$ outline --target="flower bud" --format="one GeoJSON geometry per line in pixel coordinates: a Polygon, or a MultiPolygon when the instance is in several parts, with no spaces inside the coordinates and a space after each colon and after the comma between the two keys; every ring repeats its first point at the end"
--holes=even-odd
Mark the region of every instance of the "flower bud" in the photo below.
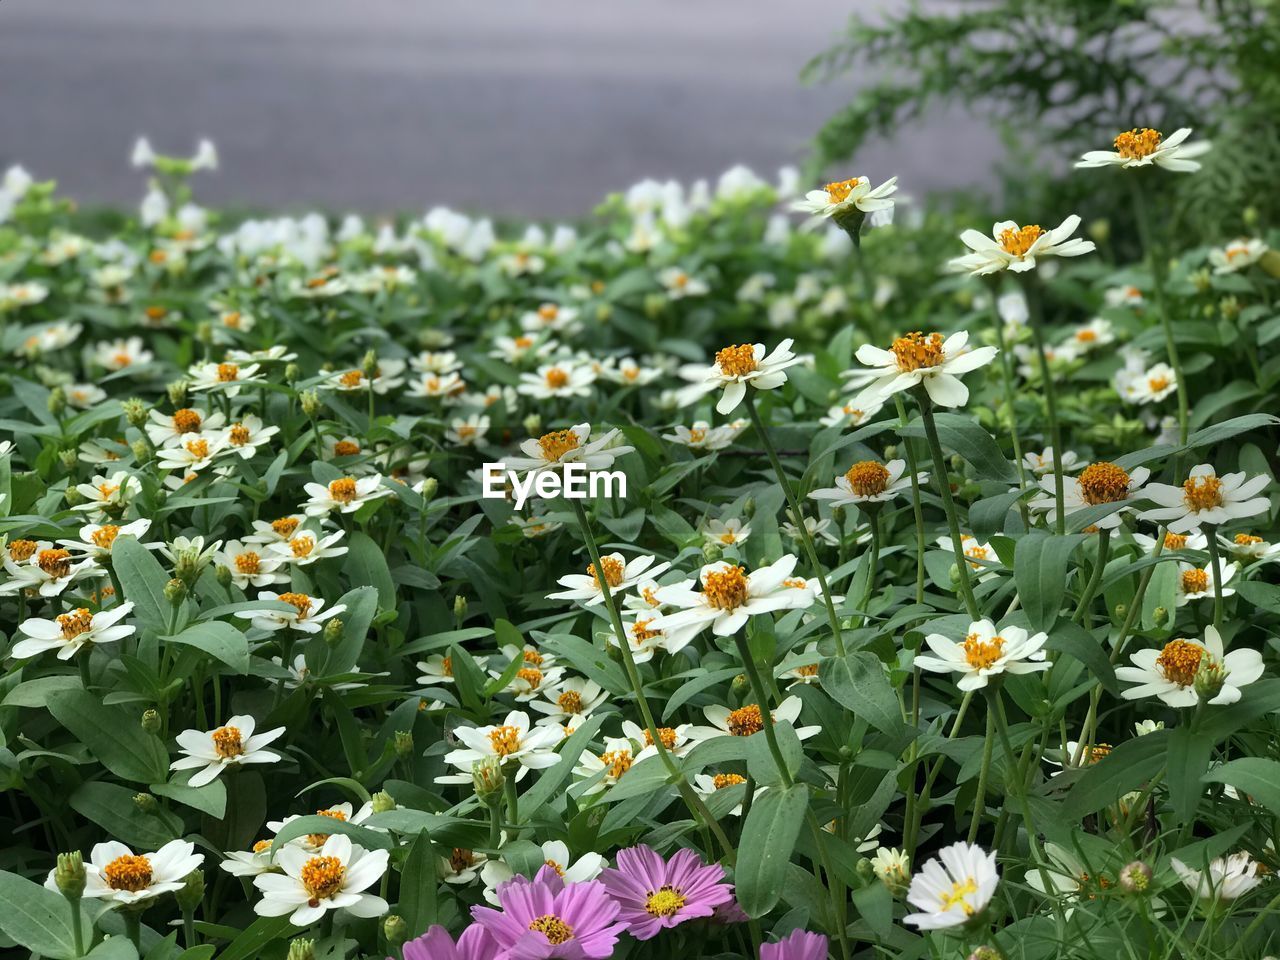
{"type": "Polygon", "coordinates": [[[525,431],[531,436],[535,436],[542,433],[542,419],[540,415],[536,413],[531,413],[522,420],[522,425],[525,431]]]}
{"type": "Polygon", "coordinates": [[[75,507],[85,502],[85,498],[76,487],[68,486],[64,493],[64,500],[69,507],[75,507]]]}
{"type": "Polygon", "coordinates": [[[1089,235],[1096,243],[1106,243],[1110,236],[1111,226],[1109,220],[1105,218],[1095,218],[1090,223],[1087,229],[1089,235]]]}
{"type": "Polygon", "coordinates": [[[139,792],[133,796],[133,800],[138,810],[144,814],[152,814],[159,808],[155,797],[149,793],[143,792],[139,792]]]}
{"type": "Polygon", "coordinates": [[[314,418],[321,408],[321,402],[317,391],[313,390],[306,390],[301,393],[299,397],[301,407],[305,415],[310,418],[314,418]]]}
{"type": "Polygon", "coordinates": [[[369,349],[362,358],[361,369],[367,379],[372,380],[378,375],[378,358],[375,350],[369,349]]]}
{"type": "Polygon", "coordinates": [[[198,323],[195,330],[195,337],[201,344],[212,345],[214,337],[214,329],[211,321],[206,320],[198,323]]]}
{"type": "Polygon", "coordinates": [[[429,501],[434,498],[438,490],[438,481],[433,477],[428,477],[424,479],[421,494],[424,500],[429,501]]]}
{"type": "Polygon", "coordinates": [[[286,960],[315,960],[314,940],[301,938],[297,938],[290,942],[286,960]]]}
{"type": "Polygon", "coordinates": [[[702,553],[705,563],[714,563],[721,559],[723,552],[720,544],[710,541],[705,541],[702,546],[702,553]]]}
{"type": "Polygon", "coordinates": [[[373,813],[380,813],[389,811],[396,808],[396,802],[393,796],[389,792],[383,791],[377,791],[371,798],[371,804],[373,813]]]}
{"type": "Polygon", "coordinates": [[[1203,656],[1194,677],[1194,688],[1201,702],[1207,703],[1217,697],[1222,690],[1229,672],[1221,661],[1217,661],[1208,656],[1203,656]]]}
{"type": "Polygon", "coordinates": [[[1003,960],[1002,954],[994,947],[985,945],[977,948],[969,954],[967,960],[1003,960]]]}
{"type": "Polygon", "coordinates": [[[174,892],[175,899],[183,913],[193,911],[198,906],[204,897],[205,887],[205,879],[202,871],[196,868],[184,878],[182,887],[174,892]]]}
{"type": "Polygon", "coordinates": [[[468,610],[468,601],[465,595],[459,594],[455,598],[453,606],[453,613],[456,621],[460,623],[465,620],[468,610]]]}
{"type": "Polygon", "coordinates": [[[151,734],[155,734],[159,733],[162,727],[162,719],[159,713],[155,708],[144,711],[140,722],[143,730],[151,734]]]}
{"type": "Polygon", "coordinates": [[[1123,603],[1117,603],[1114,609],[1114,615],[1117,620],[1122,620],[1125,616],[1127,612],[1127,605],[1123,603]]]}
{"type": "Polygon", "coordinates": [[[186,380],[180,380],[169,383],[166,387],[167,394],[170,402],[175,408],[182,408],[186,406],[186,401],[188,386],[186,380]]]}
{"type": "Polygon", "coordinates": [[[745,674],[740,674],[735,676],[731,682],[731,689],[732,693],[739,696],[746,692],[749,688],[749,682],[745,674]]]}
{"type": "Polygon", "coordinates": [[[301,377],[301,370],[298,364],[294,363],[290,363],[286,365],[284,372],[284,379],[287,384],[293,384],[301,377]]]}
{"type": "Polygon", "coordinates": [[[403,918],[394,914],[390,914],[383,919],[383,932],[389,944],[396,948],[404,943],[407,938],[408,932],[407,922],[403,918]]]}
{"type": "Polygon", "coordinates": [[[1169,621],[1169,613],[1166,607],[1160,606],[1156,606],[1152,612],[1152,618],[1154,623],[1158,626],[1162,626],[1169,621]]]}
{"type": "Polygon", "coordinates": [[[215,576],[217,581],[224,589],[229,587],[232,583],[233,577],[231,570],[224,564],[219,564],[215,570],[215,576]]]}
{"type": "Polygon", "coordinates": [[[323,638],[326,643],[331,646],[335,645],[343,639],[345,630],[345,626],[344,621],[340,618],[335,617],[328,620],[325,625],[323,632],[323,638]]]}
{"type": "Polygon", "coordinates": [[[61,417],[65,411],[67,406],[67,402],[65,390],[61,387],[56,387],[50,391],[47,401],[47,406],[50,413],[57,417],[61,417]]]}
{"type": "Polygon", "coordinates": [[[78,901],[82,896],[85,888],[86,874],[81,854],[79,850],[70,852],[58,854],[54,876],[55,884],[64,897],[71,901],[78,901]]]}
{"type": "Polygon", "coordinates": [[[487,757],[473,763],[472,768],[473,785],[478,799],[487,804],[492,805],[499,803],[503,793],[505,778],[500,758],[496,757],[487,757]]]}
{"type": "Polygon", "coordinates": [[[651,293],[645,296],[643,305],[644,311],[647,317],[651,319],[655,319],[661,316],[667,306],[668,301],[667,297],[659,293],[651,293]]]}
{"type": "Polygon", "coordinates": [[[75,468],[79,460],[78,452],[74,449],[63,450],[59,454],[59,459],[64,469],[69,471],[75,468]]]}
{"type": "Polygon", "coordinates": [[[744,502],[742,507],[744,518],[749,519],[754,517],[756,510],[756,502],[754,497],[748,497],[744,502]]]}
{"type": "Polygon", "coordinates": [[[1119,875],[1120,886],[1126,891],[1132,893],[1144,893],[1148,891],[1153,874],[1151,867],[1142,861],[1136,860],[1122,868],[1119,875]]]}
{"type": "Polygon", "coordinates": [[[202,566],[200,555],[197,550],[188,548],[176,552],[174,568],[175,577],[189,587],[197,580],[202,566]]]}
{"type": "Polygon", "coordinates": [[[121,404],[123,412],[129,425],[141,430],[148,420],[148,407],[140,398],[130,398],[121,404]]]}
{"type": "Polygon", "coordinates": [[[185,598],[187,591],[185,582],[180,578],[175,577],[167,581],[163,592],[166,600],[171,604],[176,606],[185,598]]]}
{"type": "Polygon", "coordinates": [[[395,731],[394,736],[394,748],[397,755],[400,759],[407,759],[413,755],[415,746],[412,733],[408,731],[395,731]]]}
{"type": "Polygon", "coordinates": [[[1190,276],[1193,284],[1199,293],[1207,293],[1212,287],[1212,280],[1210,272],[1206,267],[1196,271],[1190,276]]]}
{"type": "Polygon", "coordinates": [[[1241,311],[1241,306],[1237,297],[1233,296],[1227,296],[1220,300],[1218,306],[1218,310],[1222,317],[1230,321],[1235,320],[1239,315],[1241,311]]]}
{"type": "Polygon", "coordinates": [[[1252,205],[1248,205],[1242,212],[1242,218],[1244,223],[1247,227],[1254,228],[1257,226],[1260,220],[1260,215],[1258,209],[1252,205]]]}

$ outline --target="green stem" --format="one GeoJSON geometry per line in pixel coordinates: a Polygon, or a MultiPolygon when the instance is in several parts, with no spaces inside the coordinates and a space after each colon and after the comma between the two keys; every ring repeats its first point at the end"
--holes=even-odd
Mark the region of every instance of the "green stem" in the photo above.
{"type": "Polygon", "coordinates": [[[1093,570],[1081,596],[1076,612],[1071,619],[1078,624],[1085,616],[1095,596],[1103,574],[1108,559],[1111,530],[1104,529],[1099,531],[1099,535],[1097,554],[1093,570]]]}
{"type": "MultiPolygon", "coordinates": [[[[998,300],[1000,284],[998,278],[989,283],[992,319],[1000,359],[1001,379],[1006,406],[1009,411],[1009,426],[1020,490],[1027,488],[1023,451],[1019,430],[1015,403],[1016,399],[1014,373],[1012,356],[1009,351],[1004,333],[1004,322],[999,313],[998,300]]],[[[1025,526],[1029,520],[1025,500],[1019,500],[1018,505],[1025,526]]]]}
{"type": "Polygon", "coordinates": [[[519,822],[518,811],[518,795],[515,777],[513,774],[504,778],[504,790],[507,808],[508,821],[514,826],[518,826],[519,822]]]}
{"type": "Polygon", "coordinates": [[[987,708],[987,721],[982,760],[967,839],[970,844],[975,843],[985,806],[986,790],[992,758],[995,735],[995,716],[989,702],[987,708]]]}
{"type": "MultiPolygon", "coordinates": [[[[914,793],[908,797],[908,801],[915,800],[915,817],[907,819],[904,840],[904,849],[913,864],[915,860],[915,848],[922,819],[929,800],[932,786],[946,759],[946,754],[941,754],[935,760],[926,777],[925,785],[917,797],[914,793]]],[[[946,739],[953,740],[959,732],[960,727],[974,696],[974,691],[965,691],[946,739]]]]}
{"type": "Polygon", "coordinates": [[[859,608],[863,611],[862,622],[865,626],[871,615],[867,611],[875,590],[876,573],[878,568],[881,535],[880,530],[880,503],[867,504],[868,509],[864,510],[868,517],[871,535],[871,542],[869,562],[863,595],[859,608]]]}
{"type": "MultiPolygon", "coordinates": [[[[924,601],[925,565],[924,561],[925,549],[925,539],[922,506],[918,476],[918,466],[913,445],[910,438],[902,437],[911,483],[913,516],[916,535],[916,585],[915,602],[921,605],[924,601]]],[[[905,427],[908,421],[905,405],[900,394],[896,394],[894,398],[899,418],[900,426],[905,427]]]]}
{"type": "Polygon", "coordinates": [[[924,427],[934,466],[935,478],[943,502],[959,577],[959,583],[966,610],[973,621],[980,620],[981,613],[972,587],[969,561],[964,552],[957,511],[951,492],[947,466],[938,435],[931,402],[923,387],[917,387],[916,397],[921,411],[924,427]]]}
{"type": "Polygon", "coordinates": [[[67,897],[72,916],[71,920],[75,957],[84,957],[85,951],[83,921],[80,905],[80,897],[67,897]]]}
{"type": "Polygon", "coordinates": [[[137,910],[127,908],[122,911],[122,915],[126,931],[126,935],[141,956],[140,935],[140,929],[141,925],[140,914],[137,910]]]}
{"type": "Polygon", "coordinates": [[[846,652],[839,618],[836,613],[831,594],[800,504],[784,471],[775,448],[756,407],[753,391],[749,389],[745,398],[748,414],[766,452],[790,508],[799,531],[804,549],[819,585],[839,656],[844,657],[846,652]]]}
{"type": "Polygon", "coordinates": [[[1028,306],[1029,326],[1032,332],[1046,402],[1053,456],[1054,487],[1056,515],[1056,530],[1059,535],[1065,534],[1064,481],[1062,463],[1063,453],[1061,431],[1057,413],[1056,388],[1049,367],[1044,337],[1041,290],[1037,279],[1029,272],[1022,275],[1023,286],[1028,306]]]}
{"type": "Polygon", "coordinates": [[[1223,619],[1223,608],[1222,575],[1219,548],[1217,541],[1217,525],[1205,524],[1205,531],[1210,562],[1210,569],[1213,580],[1214,594],[1214,611],[1213,622],[1215,629],[1221,631],[1223,619]]]}

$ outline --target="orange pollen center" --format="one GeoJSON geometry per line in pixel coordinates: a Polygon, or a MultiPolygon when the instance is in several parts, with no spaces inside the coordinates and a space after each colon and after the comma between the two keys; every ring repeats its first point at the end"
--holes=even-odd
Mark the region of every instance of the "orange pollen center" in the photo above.
{"type": "Polygon", "coordinates": [[[175,411],[172,417],[173,428],[178,434],[197,432],[202,428],[202,416],[195,409],[184,408],[175,411]]]}
{"type": "Polygon", "coordinates": [[[1194,512],[1203,511],[1223,506],[1223,502],[1220,479],[1213,475],[1188,478],[1183,484],[1184,500],[1188,509],[1194,512]]]}
{"type": "MultiPolygon", "coordinates": [[[[164,318],[168,313],[167,308],[160,306],[150,306],[144,309],[145,315],[152,320],[159,320],[164,318]]],[[[161,260],[164,260],[162,255],[161,260]]]]}
{"type": "Polygon", "coordinates": [[[552,367],[545,372],[545,381],[548,386],[553,389],[557,389],[565,387],[569,381],[569,375],[562,369],[558,367],[552,367]]]}
{"type": "Polygon", "coordinates": [[[457,873],[467,869],[475,863],[476,858],[474,854],[470,849],[462,848],[453,848],[450,855],[449,860],[451,868],[457,873]]]}
{"type": "Polygon", "coordinates": [[[557,462],[566,454],[580,447],[580,441],[576,431],[566,429],[545,434],[537,440],[544,459],[550,462],[557,462]]]}
{"type": "Polygon", "coordinates": [[[448,655],[442,658],[440,667],[442,675],[448,677],[453,677],[452,659],[448,655]]]}
{"type": "Polygon", "coordinates": [[[1118,154],[1126,160],[1141,159],[1150,155],[1158,149],[1162,140],[1162,134],[1157,130],[1150,128],[1134,128],[1129,131],[1121,133],[1114,138],[1114,146],[1118,154]]]}
{"type": "Polygon", "coordinates": [[[853,464],[845,474],[845,478],[852,492],[858,496],[867,497],[874,496],[882,493],[886,490],[890,474],[887,468],[882,464],[876,461],[863,461],[853,464]]]}
{"type": "Polygon", "coordinates": [[[532,346],[534,342],[533,338],[528,336],[521,336],[514,339],[514,344],[516,348],[523,350],[532,346]]]}
{"type": "Polygon", "coordinates": [[[232,363],[219,363],[217,369],[217,377],[219,382],[233,382],[239,380],[239,366],[232,363]]]}
{"type": "Polygon", "coordinates": [[[801,677],[813,677],[818,675],[819,669],[819,664],[810,664],[801,666],[796,668],[796,674],[801,677]]]}
{"type": "Polygon", "coordinates": [[[655,618],[637,619],[632,627],[631,632],[633,642],[640,643],[663,635],[661,630],[652,630],[648,629],[648,625],[655,618]]]}
{"type": "Polygon", "coordinates": [[[758,369],[758,363],[755,356],[755,349],[753,345],[744,343],[719,349],[714,357],[723,376],[734,377],[744,376],[758,369]]]}
{"type": "Polygon", "coordinates": [[[307,535],[302,535],[295,538],[290,541],[290,546],[292,553],[295,558],[301,559],[310,555],[315,545],[315,539],[307,535]]]}
{"type": "Polygon", "coordinates": [[[541,666],[544,661],[544,657],[534,649],[524,649],[522,656],[524,661],[528,664],[536,666],[541,666]]]}
{"type": "Polygon", "coordinates": [[[260,571],[260,563],[261,557],[257,552],[251,551],[246,552],[235,555],[234,560],[237,571],[242,574],[249,575],[257,575],[260,571]]]}
{"type": "Polygon", "coordinates": [[[102,500],[107,500],[114,496],[120,488],[119,486],[107,483],[99,484],[97,489],[102,500]]]}
{"type": "Polygon", "coordinates": [[[1190,569],[1183,572],[1181,576],[1181,586],[1184,593],[1199,593],[1209,590],[1209,578],[1208,571],[1203,569],[1190,569]]]}
{"type": "Polygon", "coordinates": [[[303,866],[300,876],[303,885],[310,897],[309,905],[318,906],[318,900],[330,898],[341,890],[345,876],[345,868],[336,856],[311,857],[303,866]]]}
{"type": "Polygon", "coordinates": [[[1158,375],[1148,378],[1148,386],[1151,391],[1158,392],[1168,388],[1170,381],[1167,376],[1158,375]]]}
{"type": "Polygon", "coordinates": [[[751,704],[730,712],[726,721],[730,733],[734,736],[750,736],[764,729],[759,705],[751,704]]]}
{"type": "Polygon", "coordinates": [[[61,630],[62,636],[65,640],[71,641],[92,628],[92,616],[88,608],[79,608],[70,613],[60,615],[56,618],[61,630]]]}
{"type": "Polygon", "coordinates": [[[940,333],[932,333],[927,336],[922,331],[915,331],[895,340],[890,349],[894,356],[900,372],[913,372],[922,368],[931,368],[941,365],[945,359],[943,347],[944,339],[940,333]]]}
{"type": "Polygon", "coordinates": [[[208,441],[204,439],[195,439],[187,442],[185,446],[189,454],[198,459],[203,459],[209,456],[209,448],[208,441]]]}
{"type": "Polygon", "coordinates": [[[9,555],[14,562],[22,562],[27,560],[34,555],[38,544],[34,541],[23,539],[15,539],[9,543],[8,548],[9,555]]]}
{"type": "Polygon", "coordinates": [[[249,442],[251,438],[250,430],[243,423],[236,423],[230,428],[228,436],[229,441],[235,446],[243,446],[249,442]]]}
{"type": "Polygon", "coordinates": [[[706,430],[695,428],[689,430],[689,443],[700,443],[706,438],[706,430]]]}
{"type": "Polygon", "coordinates": [[[552,947],[562,944],[573,938],[573,928],[562,919],[552,914],[546,914],[535,918],[529,924],[529,930],[542,933],[552,947]]]}
{"type": "Polygon", "coordinates": [[[67,550],[59,548],[40,550],[36,561],[41,570],[52,578],[60,578],[69,575],[71,564],[71,555],[67,550]]]}
{"type": "Polygon", "coordinates": [[[1156,665],[1167,680],[1183,687],[1191,686],[1204,655],[1204,649],[1199,644],[1183,639],[1175,639],[1165,645],[1156,661],[1156,665]]]}
{"type": "Polygon", "coordinates": [[[539,307],[537,312],[539,317],[545,321],[553,321],[558,317],[559,308],[553,304],[544,304],[539,307]]]}
{"type": "Polygon", "coordinates": [[[541,670],[531,667],[526,667],[517,671],[516,677],[527,684],[532,689],[537,689],[543,681],[543,674],[541,670]]]}
{"type": "Polygon", "coordinates": [[[1242,533],[1235,535],[1233,542],[1237,545],[1242,546],[1253,546],[1262,543],[1263,539],[1257,536],[1242,533]]]}
{"type": "Polygon", "coordinates": [[[748,584],[744,569],[739,566],[731,566],[718,571],[709,572],[704,576],[703,591],[705,600],[712,608],[728,611],[734,610],[748,601],[748,584]]]}
{"type": "Polygon", "coordinates": [[[103,525],[93,532],[90,538],[95,545],[100,548],[105,550],[109,550],[119,533],[120,528],[115,525],[103,525]]]}
{"type": "Polygon", "coordinates": [[[241,731],[237,727],[231,726],[226,726],[215,729],[211,735],[215,750],[219,758],[226,759],[240,756],[244,754],[241,731]]]}
{"type": "Polygon", "coordinates": [[[581,712],[583,708],[583,702],[580,694],[576,691],[570,690],[566,690],[559,694],[556,702],[562,711],[569,714],[577,714],[581,712]]]}
{"type": "Polygon", "coordinates": [[[234,329],[240,327],[242,317],[239,312],[230,312],[223,315],[221,319],[224,325],[234,329]]]}
{"type": "Polygon", "coordinates": [[[713,784],[716,790],[722,789],[747,782],[744,776],[734,773],[724,773],[713,776],[713,784]]]}
{"type": "Polygon", "coordinates": [[[1097,332],[1091,329],[1082,329],[1075,334],[1077,341],[1087,343],[1097,341],[1097,332]]]}
{"type": "MultiPolygon", "coordinates": [[[[675,728],[665,727],[659,727],[658,732],[659,738],[666,749],[671,750],[675,748],[677,739],[677,734],[675,728]]],[[[651,732],[646,729],[644,733],[645,742],[647,746],[653,746],[653,740],[651,732]]]]}
{"type": "Polygon", "coordinates": [[[341,375],[339,379],[340,384],[347,388],[355,388],[361,385],[364,379],[364,373],[360,370],[351,370],[341,375]]]}
{"type": "Polygon", "coordinates": [[[263,839],[258,841],[253,844],[252,849],[253,853],[258,854],[266,852],[272,845],[272,841],[263,839]]]}
{"type": "Polygon", "coordinates": [[[297,611],[297,618],[300,620],[305,619],[309,614],[312,608],[313,602],[311,597],[307,594],[294,592],[286,592],[276,597],[279,601],[293,606],[297,611]]]}
{"type": "Polygon", "coordinates": [[[975,634],[969,634],[962,645],[966,660],[970,666],[976,670],[988,669],[994,665],[1002,656],[1004,641],[1002,637],[996,636],[987,641],[982,640],[975,634]]]}
{"type": "Polygon", "coordinates": [[[625,774],[632,767],[633,759],[630,750],[624,750],[605,751],[599,758],[606,768],[608,776],[616,780],[625,774]]]}
{"type": "Polygon", "coordinates": [[[118,857],[106,865],[103,872],[108,885],[113,889],[139,892],[149,887],[152,881],[152,869],[149,858],[145,856],[128,854],[118,857]]]}
{"type": "Polygon", "coordinates": [[[544,860],[544,865],[552,868],[559,875],[563,877],[564,875],[564,867],[556,861],[551,859],[544,860]]]}
{"type": "Polygon", "coordinates": [[[272,530],[279,536],[286,539],[290,537],[300,524],[300,520],[295,517],[282,517],[271,522],[272,530]]]}
{"type": "MultiPolygon", "coordinates": [[[[343,811],[334,809],[322,809],[316,811],[316,815],[346,822],[347,816],[343,811]]],[[[317,833],[308,835],[308,842],[314,847],[319,847],[323,845],[330,835],[317,833]]]]}
{"type": "Polygon", "coordinates": [[[859,184],[862,178],[855,177],[844,180],[828,183],[824,188],[827,195],[829,204],[836,204],[844,202],[859,184]]]}
{"type": "Polygon", "coordinates": [[[1014,256],[1021,257],[1025,255],[1036,241],[1045,233],[1039,225],[1027,225],[1020,228],[1008,228],[1001,232],[999,242],[1004,251],[1014,256]]]}
{"type": "MultiPolygon", "coordinates": [[[[605,557],[601,559],[605,580],[610,588],[615,589],[622,583],[624,574],[624,564],[615,558],[611,557],[605,557]]],[[[586,571],[591,577],[595,586],[600,587],[600,579],[594,564],[589,564],[586,571]]]]}
{"type": "Polygon", "coordinates": [[[1180,550],[1185,548],[1188,539],[1187,535],[1178,534],[1169,532],[1164,536],[1164,548],[1170,550],[1180,550]]]}
{"type": "Polygon", "coordinates": [[[329,485],[329,493],[332,500],[343,504],[349,504],[356,498],[357,492],[356,481],[348,476],[332,481],[329,485]]]}
{"type": "Polygon", "coordinates": [[[1088,465],[1077,479],[1082,499],[1089,505],[1095,505],[1125,501],[1129,494],[1131,478],[1125,470],[1109,462],[1098,462],[1088,465]]]}
{"type": "Polygon", "coordinates": [[[1099,743],[1091,748],[1089,752],[1089,763],[1097,763],[1112,751],[1112,745],[1105,743],[1099,743]]]}
{"type": "Polygon", "coordinates": [[[500,757],[506,757],[520,749],[520,731],[516,726],[502,725],[496,727],[489,732],[489,739],[495,753],[500,757]]]}

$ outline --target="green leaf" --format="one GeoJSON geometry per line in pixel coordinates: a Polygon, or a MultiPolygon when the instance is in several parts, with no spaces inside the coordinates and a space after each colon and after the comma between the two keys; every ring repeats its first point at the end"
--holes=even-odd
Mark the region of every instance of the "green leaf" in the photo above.
{"type": "MultiPolygon", "coordinates": [[[[769,746],[764,732],[760,731],[746,739],[746,754],[748,769],[752,777],[761,785],[776,786],[783,784],[783,779],[769,746]]],[[[774,723],[774,732],[788,777],[793,779],[799,769],[804,757],[802,746],[791,724],[785,721],[774,723]]]]}
{"type": "Polygon", "coordinates": [[[417,937],[426,931],[437,919],[437,858],[428,831],[421,830],[407,852],[401,871],[400,890],[398,913],[406,921],[409,937],[417,937]]]}
{"type": "Polygon", "coordinates": [[[867,651],[854,651],[842,658],[834,657],[825,659],[820,663],[819,678],[822,689],[841,705],[858,717],[884,733],[896,736],[902,732],[904,726],[900,706],[879,659],[867,651]]]}
{"type": "Polygon", "coordinates": [[[1121,688],[1108,655],[1097,638],[1078,624],[1070,621],[1060,621],[1048,632],[1047,649],[1065,653],[1084,665],[1110,694],[1120,696],[1121,688]]]}
{"type": "Polygon", "coordinates": [[[736,891],[740,905],[749,917],[758,918],[769,912],[780,898],[796,841],[808,808],[808,787],[802,783],[786,788],[772,788],[759,795],[753,803],[743,826],[735,875],[736,891]]]}
{"type": "Polygon", "coordinates": [[[1189,822],[1193,820],[1203,791],[1202,778],[1208,768],[1214,743],[1209,737],[1194,730],[1187,724],[1172,730],[1169,737],[1167,779],[1173,811],[1178,822],[1189,822]]]}
{"type": "Polygon", "coordinates": [[[169,798],[180,804],[191,807],[216,819],[224,818],[226,807],[226,786],[220,778],[201,787],[192,787],[183,782],[154,783],[150,787],[151,793],[169,798]]]}
{"type": "Polygon", "coordinates": [[[243,675],[250,673],[250,654],[247,638],[238,628],[224,621],[205,621],[193,625],[175,635],[162,637],[162,641],[193,647],[209,654],[232,668],[237,673],[243,675]]]}
{"type": "MultiPolygon", "coordinates": [[[[936,413],[934,417],[937,428],[939,440],[944,448],[948,448],[968,462],[980,478],[1011,484],[1017,481],[1016,470],[1009,460],[1005,457],[998,444],[977,421],[967,416],[949,413],[936,413]]],[[[916,419],[898,431],[900,436],[925,438],[924,424],[916,419]]]]}
{"type": "Polygon", "coordinates": [[[355,531],[349,539],[349,547],[342,570],[354,586],[368,585],[377,589],[380,611],[394,610],[396,605],[396,590],[385,556],[380,546],[363,531],[355,531]]]}
{"type": "Polygon", "coordinates": [[[119,785],[98,781],[91,781],[83,784],[72,793],[68,801],[73,810],[99,826],[111,837],[137,848],[155,850],[182,834],[183,822],[171,813],[161,810],[148,814],[142,812],[135,803],[133,790],[119,785]]]}
{"type": "Polygon", "coordinates": [[[169,577],[152,553],[133,537],[118,537],[111,547],[111,565],[120,581],[125,598],[135,604],[133,615],[143,626],[159,633],[168,632],[171,605],[164,595],[164,589],[169,577]]]}
{"type": "Polygon", "coordinates": [[[1218,765],[1203,775],[1203,780],[1207,782],[1219,782],[1233,786],[1243,794],[1247,794],[1251,800],[1267,808],[1273,816],[1280,816],[1280,762],[1262,757],[1244,757],[1218,765]]]}
{"type": "Polygon", "coordinates": [[[1098,762],[1087,767],[1070,790],[1063,808],[1063,817],[1069,820],[1076,820],[1113,802],[1125,794],[1139,788],[1142,784],[1161,771],[1165,764],[1169,741],[1169,731],[1161,730],[1121,743],[1098,762]]]}
{"type": "Polygon", "coordinates": [[[1008,514],[1016,506],[1019,499],[1029,491],[1016,489],[1008,492],[976,501],[970,506],[968,515],[970,528],[977,539],[985,542],[993,536],[1003,532],[1008,514]]]}
{"type": "Polygon", "coordinates": [[[5,905],[0,911],[0,930],[8,937],[32,953],[61,959],[75,957],[71,914],[69,904],[61,895],[16,874],[0,870],[0,902],[5,905]]]}
{"type": "Polygon", "coordinates": [[[294,929],[286,915],[281,917],[260,917],[251,924],[224,949],[218,955],[218,960],[254,960],[263,954],[263,948],[268,944],[289,935],[294,929]]]}
{"type": "Polygon", "coordinates": [[[560,747],[560,758],[557,764],[543,772],[537,782],[520,799],[519,808],[525,818],[529,818],[555,795],[570,776],[582,752],[597,733],[605,718],[603,714],[598,713],[583,721],[576,731],[560,747]]]}
{"type": "Polygon", "coordinates": [[[73,734],[114,774],[122,779],[147,784],[164,780],[168,769],[168,754],[161,740],[142,729],[140,713],[120,707],[105,707],[94,695],[82,690],[62,690],[51,695],[48,702],[49,712],[73,734]]]}
{"type": "Polygon", "coordinates": [[[293,839],[310,834],[326,834],[339,833],[350,836],[352,841],[367,849],[392,849],[392,839],[387,835],[360,825],[319,815],[305,815],[290,821],[283,826],[273,839],[272,850],[277,849],[293,839]]]}
{"type": "Polygon", "coordinates": [[[1079,535],[1058,536],[1034,531],[1017,540],[1014,556],[1014,576],[1018,594],[1032,629],[1036,631],[1048,631],[1056,621],[1065,596],[1068,561],[1071,554],[1083,537],[1079,535]]]}

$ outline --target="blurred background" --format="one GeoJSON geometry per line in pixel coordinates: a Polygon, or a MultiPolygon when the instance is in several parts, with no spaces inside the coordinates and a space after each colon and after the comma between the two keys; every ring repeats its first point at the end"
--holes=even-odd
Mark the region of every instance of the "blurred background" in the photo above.
{"type": "MultiPolygon", "coordinates": [[[[669,0],[623,3],[570,0],[488,3],[471,0],[220,0],[216,5],[159,0],[3,0],[0,14],[0,169],[17,161],[85,204],[136,205],[144,180],[127,163],[133,141],[144,133],[159,152],[189,156],[201,135],[216,141],[222,168],[197,182],[202,202],[236,207],[286,209],[310,207],[384,213],[443,204],[503,217],[582,216],[605,195],[643,178],[711,179],[733,164],[745,163],[771,180],[778,166],[803,160],[815,131],[874,75],[861,67],[838,84],[801,84],[805,63],[836,40],[854,10],[874,18],[906,9],[906,2],[669,0]]],[[[990,163],[1000,149],[991,128],[958,108],[947,107],[889,137],[878,136],[858,151],[854,172],[880,180],[896,173],[909,193],[995,182],[990,163]]]]}

